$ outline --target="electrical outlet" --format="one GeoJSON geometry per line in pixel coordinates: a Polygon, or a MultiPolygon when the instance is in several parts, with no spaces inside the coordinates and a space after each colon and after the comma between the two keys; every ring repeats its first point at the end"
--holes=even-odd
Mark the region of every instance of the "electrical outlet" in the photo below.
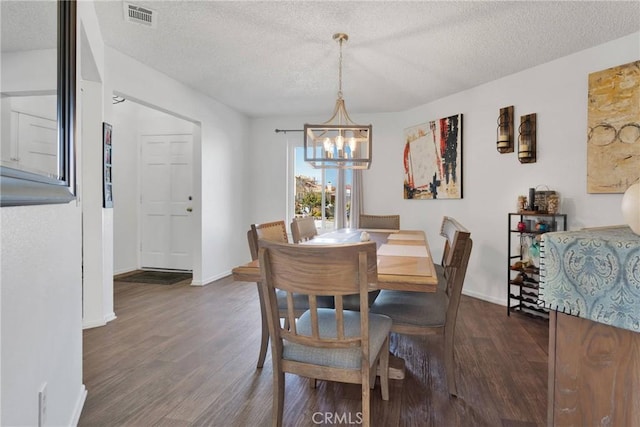
{"type": "Polygon", "coordinates": [[[38,427],[42,427],[46,424],[47,408],[47,385],[48,384],[44,383],[41,388],[38,394],[38,406],[39,410],[38,421],[38,427]]]}

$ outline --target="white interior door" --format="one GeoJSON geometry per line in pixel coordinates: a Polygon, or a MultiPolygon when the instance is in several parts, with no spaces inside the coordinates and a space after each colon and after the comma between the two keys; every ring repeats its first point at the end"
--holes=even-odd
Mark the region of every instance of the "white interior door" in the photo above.
{"type": "Polygon", "coordinates": [[[33,172],[49,174],[53,176],[58,176],[58,141],[57,122],[46,118],[33,116],[28,114],[16,112],[11,112],[17,122],[18,135],[17,140],[17,163],[19,168],[33,172]]]}
{"type": "Polygon", "coordinates": [[[192,172],[192,150],[193,140],[192,135],[142,135],[141,142],[141,268],[192,270],[192,172]]]}

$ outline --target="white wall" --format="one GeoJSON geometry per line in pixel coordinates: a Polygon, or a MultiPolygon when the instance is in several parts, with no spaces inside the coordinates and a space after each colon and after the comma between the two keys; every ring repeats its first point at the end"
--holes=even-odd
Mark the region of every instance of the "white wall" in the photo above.
{"type": "Polygon", "coordinates": [[[102,231],[112,223],[112,209],[103,209],[102,140],[102,94],[101,83],[88,81],[83,81],[81,97],[82,105],[82,144],[79,162],[82,170],[78,195],[83,207],[82,223],[83,235],[83,328],[102,326],[114,318],[113,307],[112,235],[102,231]]]}
{"type": "Polygon", "coordinates": [[[113,301],[113,210],[103,207],[103,143],[102,139],[103,127],[103,99],[104,51],[96,20],[93,5],[89,3],[82,3],[82,8],[86,11],[78,32],[79,41],[80,85],[82,90],[78,95],[78,108],[81,119],[78,124],[78,131],[82,133],[82,144],[76,148],[78,167],[81,172],[78,181],[78,197],[83,207],[82,217],[83,241],[83,328],[102,326],[115,318],[113,301]]]}
{"type": "Polygon", "coordinates": [[[115,117],[110,99],[110,94],[115,92],[133,100],[141,101],[156,108],[190,120],[199,125],[194,127],[194,218],[196,225],[194,235],[201,240],[194,250],[193,285],[201,285],[228,275],[234,266],[246,261],[244,254],[246,241],[237,237],[245,235],[248,215],[249,192],[247,188],[246,177],[248,170],[247,150],[249,121],[246,117],[131,58],[109,48],[105,48],[107,69],[104,90],[109,96],[105,101],[105,121],[112,123],[115,117]]]}
{"type": "MultiPolygon", "coordinates": [[[[47,385],[47,425],[63,426],[77,423],[86,393],[82,380],[82,204],[78,201],[63,205],[12,207],[0,208],[1,248],[0,292],[1,332],[1,412],[0,425],[33,426],[38,425],[38,393],[43,385],[47,385]]],[[[97,29],[93,6],[83,2],[78,2],[78,22],[86,22],[87,35],[96,54],[100,52],[102,41],[97,29]]],[[[78,123],[77,141],[79,153],[83,144],[81,123],[78,123]]],[[[77,170],[81,181],[81,164],[77,170]]],[[[102,63],[98,54],[96,61],[102,63]]]]}
{"type": "Polygon", "coordinates": [[[2,233],[1,309],[2,365],[2,414],[1,425],[27,425],[34,426],[38,424],[38,392],[43,384],[47,383],[48,407],[47,421],[51,425],[69,425],[84,394],[82,383],[81,231],[80,226],[80,209],[74,202],[67,205],[2,208],[0,212],[2,233]]]}
{"type": "Polygon", "coordinates": [[[24,81],[29,81],[28,90],[45,94],[55,93],[56,87],[56,69],[57,53],[56,49],[48,49],[44,50],[34,50],[19,52],[2,52],[2,73],[1,80],[3,93],[20,93],[25,89],[19,84],[24,81]]]}
{"type": "MultiPolygon", "coordinates": [[[[441,259],[442,241],[438,234],[442,215],[454,216],[471,230],[474,247],[463,292],[497,303],[506,304],[507,213],[515,210],[517,196],[538,185],[545,185],[561,194],[561,213],[567,213],[570,229],[583,227],[623,223],[620,207],[622,194],[597,195],[586,193],[586,145],[588,73],[640,59],[640,32],[631,35],[433,102],[405,112],[353,117],[357,123],[372,123],[374,131],[373,163],[370,170],[364,172],[365,211],[379,214],[400,213],[402,228],[426,230],[435,261],[441,259]],[[463,170],[464,198],[460,200],[403,200],[403,130],[408,127],[458,113],[463,113],[463,170]],[[516,120],[523,114],[537,113],[538,158],[535,164],[519,164],[515,153],[499,154],[496,150],[496,124],[499,108],[514,105],[516,120]]],[[[304,123],[319,119],[307,117],[275,117],[252,121],[251,138],[255,154],[252,160],[252,205],[250,222],[259,222],[284,218],[286,214],[286,200],[282,190],[286,184],[285,137],[274,133],[274,128],[301,129],[304,123]]],[[[289,136],[303,138],[300,133],[289,136]]]]}
{"type": "Polygon", "coordinates": [[[112,158],[113,160],[114,228],[114,275],[134,270],[138,267],[139,249],[137,245],[139,205],[139,196],[137,176],[137,165],[139,158],[138,139],[136,125],[137,117],[119,107],[115,106],[113,110],[113,132],[112,136],[113,146],[112,158]]]}

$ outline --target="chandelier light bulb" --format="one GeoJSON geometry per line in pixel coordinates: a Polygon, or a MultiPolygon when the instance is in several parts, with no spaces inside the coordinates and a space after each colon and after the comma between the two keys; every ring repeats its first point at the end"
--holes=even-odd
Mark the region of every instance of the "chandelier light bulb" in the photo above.
{"type": "Polygon", "coordinates": [[[355,151],[356,147],[356,141],[355,137],[350,137],[348,140],[348,145],[352,154],[352,156],[355,151]]]}
{"type": "Polygon", "coordinates": [[[330,138],[329,137],[325,137],[327,138],[324,138],[323,145],[327,157],[330,158],[333,156],[333,144],[330,138]]]}

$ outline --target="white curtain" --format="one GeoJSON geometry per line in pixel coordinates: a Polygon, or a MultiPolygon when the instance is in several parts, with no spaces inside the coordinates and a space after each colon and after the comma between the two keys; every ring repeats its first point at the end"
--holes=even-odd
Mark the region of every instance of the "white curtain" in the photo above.
{"type": "Polygon", "coordinates": [[[350,221],[349,228],[359,228],[359,216],[363,211],[363,187],[362,170],[353,170],[352,181],[351,201],[350,216],[350,221]]]}
{"type": "Polygon", "coordinates": [[[339,169],[337,172],[337,179],[335,195],[335,204],[334,208],[335,222],[335,228],[337,229],[346,228],[346,213],[345,180],[345,173],[344,169],[339,169]]]}

